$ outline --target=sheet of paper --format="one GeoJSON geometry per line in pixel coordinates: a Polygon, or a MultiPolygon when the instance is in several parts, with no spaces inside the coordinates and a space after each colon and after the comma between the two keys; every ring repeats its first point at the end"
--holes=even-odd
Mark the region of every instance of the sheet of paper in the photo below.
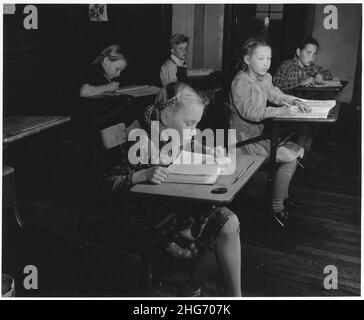
{"type": "Polygon", "coordinates": [[[177,158],[173,161],[173,164],[206,164],[204,163],[210,164],[214,164],[215,160],[213,156],[211,155],[206,155],[199,153],[195,153],[184,150],[182,150],[179,154],[177,158]]]}
{"type": "Polygon", "coordinates": [[[321,84],[314,84],[313,87],[341,87],[342,85],[340,81],[338,80],[325,80],[327,81],[323,81],[325,82],[321,84]]]}
{"type": "Polygon", "coordinates": [[[192,69],[187,71],[187,76],[193,77],[194,76],[205,76],[209,75],[213,72],[213,68],[204,68],[200,69],[192,69]]]}
{"type": "Polygon", "coordinates": [[[116,91],[119,94],[124,94],[129,95],[135,97],[139,97],[144,96],[157,94],[159,92],[160,88],[155,86],[151,86],[143,85],[144,86],[125,87],[121,88],[116,91]]]}
{"type": "Polygon", "coordinates": [[[311,107],[312,111],[309,113],[304,113],[299,111],[297,106],[291,106],[292,114],[279,116],[281,118],[321,118],[326,119],[328,116],[330,110],[336,105],[336,101],[334,100],[313,100],[299,99],[304,102],[311,107]]]}

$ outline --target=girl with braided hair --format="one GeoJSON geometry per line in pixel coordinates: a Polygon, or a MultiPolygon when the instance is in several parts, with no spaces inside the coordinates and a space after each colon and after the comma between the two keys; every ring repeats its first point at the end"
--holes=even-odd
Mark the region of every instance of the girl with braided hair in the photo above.
{"type": "Polygon", "coordinates": [[[78,96],[82,97],[86,97],[98,95],[108,92],[113,92],[119,88],[119,82],[113,80],[121,75],[120,74],[127,66],[127,60],[119,45],[110,45],[103,50],[97,57],[92,64],[85,68],[85,69],[81,74],[78,83],[78,96]]]}
{"type": "MultiPolygon", "coordinates": [[[[153,202],[149,200],[144,203],[134,203],[128,197],[127,206],[123,197],[124,210],[127,220],[135,225],[142,226],[157,221],[168,213],[178,212],[174,220],[162,227],[158,241],[161,254],[171,260],[190,259],[194,260],[194,267],[188,282],[184,286],[182,295],[196,296],[200,294],[200,287],[219,267],[223,275],[227,296],[241,296],[241,253],[239,231],[239,222],[237,216],[227,208],[213,208],[203,205],[180,203],[159,199],[153,202]],[[151,207],[154,211],[149,214],[151,207]]],[[[153,141],[150,141],[152,127],[150,121],[158,121],[162,136],[164,129],[175,129],[180,135],[182,145],[190,143],[196,127],[201,118],[204,108],[203,100],[192,88],[183,83],[176,82],[169,84],[160,90],[154,105],[147,108],[144,119],[144,123],[140,125],[148,134],[150,143],[153,148],[153,141]],[[183,135],[183,130],[191,131],[191,135],[183,135]]],[[[121,146],[121,158],[118,150],[114,164],[110,166],[110,171],[101,179],[104,190],[111,192],[119,199],[121,194],[126,191],[133,185],[139,183],[161,184],[168,178],[168,168],[159,165],[143,164],[139,163],[135,165],[131,164],[128,158],[128,152],[131,146],[129,141],[121,146]]],[[[160,138],[158,150],[162,150],[164,138],[160,138]]]]}

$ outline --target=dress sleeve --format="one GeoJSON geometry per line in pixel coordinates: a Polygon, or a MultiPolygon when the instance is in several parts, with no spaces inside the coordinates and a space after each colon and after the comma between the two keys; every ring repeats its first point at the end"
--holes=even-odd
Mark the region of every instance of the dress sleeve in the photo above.
{"type": "Polygon", "coordinates": [[[271,76],[269,74],[266,80],[266,81],[268,89],[268,101],[280,106],[283,105],[283,101],[284,102],[292,105],[297,98],[293,96],[284,94],[279,88],[273,85],[271,76]]]}
{"type": "Polygon", "coordinates": [[[232,92],[232,102],[235,106],[240,115],[246,120],[255,122],[259,122],[267,118],[276,116],[280,114],[279,108],[266,107],[266,101],[264,101],[261,93],[257,87],[252,83],[243,79],[235,79],[232,84],[231,90],[232,92]]]}
{"type": "Polygon", "coordinates": [[[177,80],[177,68],[175,64],[173,63],[169,63],[167,62],[161,67],[160,76],[161,81],[163,85],[164,86],[172,82],[176,82],[177,80]]]}
{"type": "Polygon", "coordinates": [[[132,177],[133,173],[143,169],[142,165],[140,164],[135,165],[130,163],[128,159],[128,152],[131,145],[130,143],[125,143],[116,155],[113,155],[113,159],[109,161],[109,163],[105,165],[105,169],[100,180],[100,184],[102,188],[105,192],[114,192],[122,190],[128,190],[132,185],[132,177]]]}

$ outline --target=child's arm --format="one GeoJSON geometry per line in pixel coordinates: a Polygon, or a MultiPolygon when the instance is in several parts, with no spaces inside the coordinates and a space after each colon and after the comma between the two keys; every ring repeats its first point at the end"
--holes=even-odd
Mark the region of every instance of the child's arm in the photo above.
{"type": "Polygon", "coordinates": [[[109,175],[105,175],[101,182],[103,189],[108,192],[114,192],[129,188],[133,185],[140,183],[147,182],[154,184],[160,184],[166,180],[168,176],[168,168],[166,167],[155,166],[146,169],[142,169],[137,171],[131,172],[133,171],[127,172],[120,171],[120,168],[115,168],[113,172],[109,175]]]}
{"type": "Polygon", "coordinates": [[[315,78],[317,82],[322,82],[322,80],[332,80],[333,77],[332,76],[329,70],[326,69],[320,66],[315,66],[315,78]]]}
{"type": "Polygon", "coordinates": [[[273,79],[273,81],[274,85],[284,92],[287,92],[297,86],[299,83],[298,75],[297,75],[293,72],[290,69],[290,61],[289,61],[282,63],[277,70],[277,71],[273,79]]]}
{"type": "Polygon", "coordinates": [[[235,105],[241,116],[248,121],[259,122],[265,119],[281,115],[289,107],[276,108],[270,107],[266,107],[266,102],[263,98],[259,90],[250,83],[246,81],[237,81],[232,84],[232,101],[235,105]]]}
{"type": "Polygon", "coordinates": [[[161,81],[163,85],[164,86],[168,84],[169,83],[178,81],[177,80],[177,66],[173,63],[172,62],[170,63],[167,62],[161,67],[160,76],[161,81]]]}
{"type": "Polygon", "coordinates": [[[82,84],[79,93],[80,97],[88,97],[102,94],[106,92],[112,92],[118,89],[119,87],[119,83],[114,81],[104,85],[95,86],[87,84],[82,84]]]}
{"type": "Polygon", "coordinates": [[[295,100],[297,100],[297,98],[293,96],[285,94],[277,87],[272,84],[271,77],[266,78],[268,90],[268,101],[275,104],[280,106],[285,104],[283,103],[286,103],[292,105],[294,104],[295,100]]]}

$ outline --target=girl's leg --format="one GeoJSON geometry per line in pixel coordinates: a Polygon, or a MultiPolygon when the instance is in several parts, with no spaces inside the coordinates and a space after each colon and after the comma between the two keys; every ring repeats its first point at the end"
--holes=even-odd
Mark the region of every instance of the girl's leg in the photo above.
{"type": "MultiPolygon", "coordinates": [[[[226,288],[227,296],[241,297],[241,246],[239,232],[239,226],[237,223],[237,228],[234,230],[230,230],[230,232],[222,232],[217,239],[217,249],[216,247],[218,261],[220,266],[222,270],[224,280],[226,288]]],[[[231,219],[237,219],[235,215],[231,219]]]]}
{"type": "Polygon", "coordinates": [[[204,283],[216,272],[218,267],[221,267],[228,296],[241,296],[241,251],[239,231],[239,221],[235,214],[231,214],[221,230],[216,240],[215,247],[215,252],[211,250],[206,250],[204,254],[199,258],[193,271],[189,282],[186,287],[191,292],[196,291],[204,283]]]}
{"type": "Polygon", "coordinates": [[[297,159],[292,161],[283,163],[280,163],[278,168],[275,174],[273,192],[273,197],[272,206],[273,212],[279,212],[283,210],[284,206],[283,201],[288,198],[288,191],[290,183],[296,169],[297,159]]]}

